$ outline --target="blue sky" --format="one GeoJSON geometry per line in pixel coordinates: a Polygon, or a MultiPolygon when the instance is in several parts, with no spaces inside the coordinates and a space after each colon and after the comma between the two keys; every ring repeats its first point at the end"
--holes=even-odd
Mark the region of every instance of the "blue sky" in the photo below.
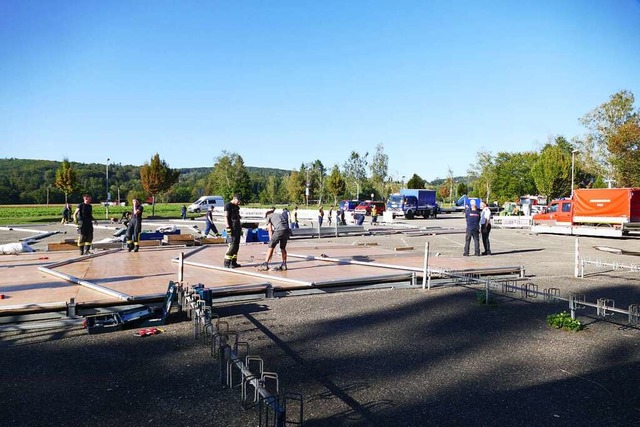
{"type": "Polygon", "coordinates": [[[459,0],[319,1],[189,1],[1,0],[0,5],[0,158],[27,158],[101,163],[144,164],[157,152],[172,168],[212,166],[224,150],[240,154],[248,166],[294,169],[319,158],[327,168],[343,164],[352,151],[373,153],[380,142],[389,156],[389,174],[398,179],[415,173],[428,180],[466,173],[479,151],[510,152],[537,150],[552,136],[562,135],[569,139],[585,134],[579,118],[625,88],[640,98],[640,0],[463,1],[459,0]]]}

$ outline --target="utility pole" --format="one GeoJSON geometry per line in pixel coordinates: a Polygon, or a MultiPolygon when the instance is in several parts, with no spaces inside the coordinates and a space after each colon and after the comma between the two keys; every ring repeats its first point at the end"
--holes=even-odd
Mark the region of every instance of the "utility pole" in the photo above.
{"type": "Polygon", "coordinates": [[[106,211],[106,218],[108,221],[109,217],[109,203],[110,199],[109,188],[109,166],[110,158],[107,158],[106,167],[106,205],[105,203],[106,211]]]}
{"type": "Polygon", "coordinates": [[[575,154],[580,151],[578,150],[572,150],[571,173],[571,198],[573,198],[574,190],[574,174],[575,158],[575,154]]]}

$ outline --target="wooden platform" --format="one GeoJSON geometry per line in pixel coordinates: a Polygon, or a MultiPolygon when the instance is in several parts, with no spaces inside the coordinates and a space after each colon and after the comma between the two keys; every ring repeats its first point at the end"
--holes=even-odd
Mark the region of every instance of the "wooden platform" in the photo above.
{"type": "MultiPolygon", "coordinates": [[[[222,267],[227,245],[208,245],[197,248],[173,247],[144,248],[136,253],[123,250],[87,259],[78,256],[77,248],[66,252],[30,253],[3,256],[0,260],[0,297],[0,313],[16,306],[37,306],[55,303],[64,303],[74,299],[78,303],[117,302],[113,297],[51,275],[37,268],[72,259],[76,261],[51,269],[132,296],[160,294],[166,291],[169,281],[177,281],[179,266],[175,261],[181,253],[188,254],[194,251],[187,261],[205,266],[222,267]]],[[[316,257],[352,259],[421,269],[424,261],[423,254],[418,251],[397,252],[374,246],[360,246],[319,243],[313,246],[292,240],[289,245],[288,271],[282,272],[275,271],[259,272],[256,267],[263,262],[267,249],[265,244],[249,244],[241,246],[238,261],[243,267],[237,270],[217,269],[187,265],[184,269],[184,284],[201,283],[208,287],[225,287],[269,282],[276,289],[311,287],[320,282],[379,279],[401,273],[392,269],[311,259],[316,257]]],[[[476,258],[441,258],[433,257],[430,261],[430,266],[452,269],[483,267],[476,258]]],[[[280,263],[280,259],[276,254],[272,260],[273,267],[280,263]]]]}

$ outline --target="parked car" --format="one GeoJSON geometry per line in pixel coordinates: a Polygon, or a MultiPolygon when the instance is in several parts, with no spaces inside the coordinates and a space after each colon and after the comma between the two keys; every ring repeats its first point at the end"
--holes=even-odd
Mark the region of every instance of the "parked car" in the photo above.
{"type": "Polygon", "coordinates": [[[357,207],[360,202],[357,200],[343,200],[339,202],[339,209],[347,211],[352,211],[357,207]]]}
{"type": "Polygon", "coordinates": [[[220,196],[202,196],[187,208],[187,211],[191,213],[195,213],[206,212],[210,206],[220,211],[224,208],[224,199],[220,196]]]}
{"type": "Polygon", "coordinates": [[[380,215],[385,211],[386,203],[379,201],[366,201],[361,203],[355,208],[354,213],[357,214],[363,214],[368,216],[371,215],[371,208],[375,205],[377,210],[377,214],[380,215]]]}

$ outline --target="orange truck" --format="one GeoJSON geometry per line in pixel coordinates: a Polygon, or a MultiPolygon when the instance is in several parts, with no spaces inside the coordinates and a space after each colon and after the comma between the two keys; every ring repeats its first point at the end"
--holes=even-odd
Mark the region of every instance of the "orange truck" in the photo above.
{"type": "Polygon", "coordinates": [[[576,189],[572,198],[554,200],[543,213],[539,213],[533,216],[531,230],[535,233],[544,233],[612,237],[620,237],[627,234],[631,231],[640,231],[640,188],[611,188],[607,189],[576,189]]]}

